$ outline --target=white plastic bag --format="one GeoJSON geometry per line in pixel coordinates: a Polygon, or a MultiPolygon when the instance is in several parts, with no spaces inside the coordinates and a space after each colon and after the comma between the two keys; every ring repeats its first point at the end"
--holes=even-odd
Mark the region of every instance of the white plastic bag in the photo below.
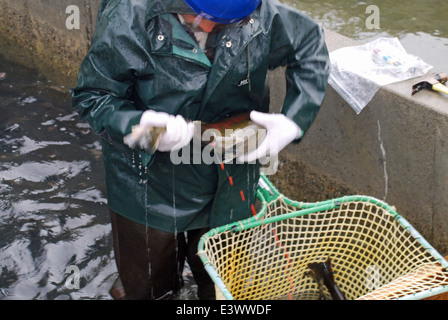
{"type": "Polygon", "coordinates": [[[363,45],[343,48],[330,53],[331,66],[332,68],[329,80],[329,83],[354,110],[358,115],[362,110],[370,101],[381,86],[387,85],[396,82],[422,76],[432,69],[432,66],[426,63],[420,58],[407,53],[397,38],[380,38],[363,45]]]}

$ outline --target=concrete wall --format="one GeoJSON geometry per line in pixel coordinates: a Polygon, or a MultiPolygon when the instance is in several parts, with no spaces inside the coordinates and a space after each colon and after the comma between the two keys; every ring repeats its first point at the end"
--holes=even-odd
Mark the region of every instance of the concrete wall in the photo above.
{"type": "MultiPolygon", "coordinates": [[[[44,59],[43,63],[53,66],[70,77],[76,76],[79,64],[89,46],[94,27],[97,10],[100,0],[1,0],[0,5],[0,35],[5,38],[8,46],[18,46],[44,59]],[[76,5],[80,11],[80,29],[66,29],[66,20],[69,16],[66,12],[66,8],[70,5],[76,5]]],[[[11,55],[11,59],[21,58],[11,55]]]]}
{"type": "MultiPolygon", "coordinates": [[[[448,254],[448,97],[425,90],[413,97],[409,94],[415,79],[387,86],[379,91],[370,104],[358,116],[330,87],[317,119],[301,144],[288,146],[281,156],[280,171],[270,178],[284,193],[294,199],[306,201],[317,201],[355,193],[369,195],[382,199],[394,206],[406,218],[443,254],[448,254]]],[[[67,76],[69,81],[74,85],[79,64],[89,45],[99,0],[2,0],[0,4],[0,35],[8,44],[24,48],[40,59],[45,67],[49,65],[67,76]],[[68,5],[77,5],[81,11],[81,30],[68,30],[64,23],[68,16],[64,11],[68,5]]],[[[272,100],[273,107],[281,105],[284,93],[282,85],[284,81],[283,72],[279,70],[271,74],[272,100]]],[[[327,42],[330,50],[355,44],[353,41],[327,30],[327,42]]],[[[10,50],[4,47],[3,52],[10,50]]]]}

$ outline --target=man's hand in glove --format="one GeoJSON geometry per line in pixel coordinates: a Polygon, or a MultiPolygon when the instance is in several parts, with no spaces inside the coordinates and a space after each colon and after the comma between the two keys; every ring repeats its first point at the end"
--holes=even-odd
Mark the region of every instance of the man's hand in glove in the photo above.
{"type": "Polygon", "coordinates": [[[302,135],[302,131],[296,123],[284,115],[280,114],[263,113],[255,111],[251,111],[250,117],[253,122],[265,128],[267,131],[265,139],[261,142],[257,149],[247,154],[243,155],[238,158],[238,162],[251,162],[255,160],[276,155],[285,147],[294,140],[299,139],[302,135]]]}
{"type": "Polygon", "coordinates": [[[140,126],[148,126],[166,128],[166,131],[162,133],[158,145],[157,150],[163,152],[167,152],[179,150],[190,143],[194,133],[194,126],[193,122],[187,122],[181,115],[174,116],[164,112],[158,112],[151,110],[143,112],[140,122],[140,126]]]}

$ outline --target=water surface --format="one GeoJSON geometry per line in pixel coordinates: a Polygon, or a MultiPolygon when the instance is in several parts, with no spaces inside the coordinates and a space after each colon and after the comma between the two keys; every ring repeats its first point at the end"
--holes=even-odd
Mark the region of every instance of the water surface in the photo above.
{"type": "Polygon", "coordinates": [[[426,62],[434,66],[434,72],[448,72],[448,2],[444,0],[428,0],[424,1],[392,0],[364,1],[349,0],[327,1],[297,0],[282,0],[313,18],[324,27],[348,37],[364,43],[379,37],[398,37],[408,53],[421,57],[426,62]],[[379,29],[369,29],[366,25],[366,20],[372,13],[366,13],[366,8],[371,5],[376,5],[380,13],[379,29]]]}
{"type": "Polygon", "coordinates": [[[116,272],[113,256],[104,189],[102,179],[101,149],[97,137],[92,134],[87,124],[79,122],[79,118],[71,110],[71,101],[67,88],[55,84],[33,69],[11,63],[4,57],[0,57],[0,70],[7,73],[7,79],[0,82],[0,276],[0,299],[109,299],[108,291],[116,272]],[[76,266],[80,272],[79,289],[67,289],[66,282],[71,273],[65,273],[69,266],[76,266]]]}
{"type": "MultiPolygon", "coordinates": [[[[92,132],[88,124],[80,121],[78,115],[71,110],[71,98],[67,88],[53,82],[32,68],[12,63],[0,54],[0,71],[7,73],[7,79],[0,82],[0,299],[8,300],[101,299],[110,299],[109,290],[117,275],[105,189],[101,150],[99,137],[92,132]],[[79,283],[74,278],[73,267],[79,270],[79,283]]],[[[177,299],[195,299],[195,285],[190,271],[187,267],[183,273],[186,284],[177,299]]]]}

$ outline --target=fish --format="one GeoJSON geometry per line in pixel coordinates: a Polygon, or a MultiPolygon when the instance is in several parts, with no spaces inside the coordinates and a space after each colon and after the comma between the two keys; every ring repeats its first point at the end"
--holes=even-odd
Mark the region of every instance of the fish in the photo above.
{"type": "Polygon", "coordinates": [[[131,133],[125,136],[123,141],[127,145],[132,149],[140,149],[144,150],[148,152],[152,155],[156,152],[162,134],[166,131],[166,127],[158,127],[148,126],[134,125],[131,129],[131,133]]]}
{"type": "MultiPolygon", "coordinates": [[[[195,125],[195,136],[194,140],[198,139],[201,143],[201,147],[211,146],[217,158],[222,159],[224,163],[228,162],[238,156],[255,150],[266,137],[266,129],[253,122],[250,118],[250,112],[244,112],[228,116],[217,122],[209,123],[198,121],[192,121],[195,125]]],[[[163,127],[156,127],[136,125],[131,128],[131,133],[124,137],[124,143],[133,149],[139,148],[153,154],[157,149],[161,136],[167,129],[163,127]]]]}
{"type": "Polygon", "coordinates": [[[323,300],[325,299],[323,292],[323,288],[322,284],[326,286],[331,295],[334,300],[346,300],[345,296],[336,284],[334,278],[331,260],[329,256],[325,262],[319,262],[309,263],[308,267],[311,271],[311,275],[318,281],[320,292],[320,299],[323,300]]]}
{"type": "Polygon", "coordinates": [[[215,123],[201,123],[201,143],[202,147],[209,145],[213,146],[216,158],[223,159],[223,163],[227,163],[239,156],[250,152],[256,149],[265,138],[268,131],[263,127],[253,122],[250,118],[250,112],[245,112],[229,116],[215,123]]]}

